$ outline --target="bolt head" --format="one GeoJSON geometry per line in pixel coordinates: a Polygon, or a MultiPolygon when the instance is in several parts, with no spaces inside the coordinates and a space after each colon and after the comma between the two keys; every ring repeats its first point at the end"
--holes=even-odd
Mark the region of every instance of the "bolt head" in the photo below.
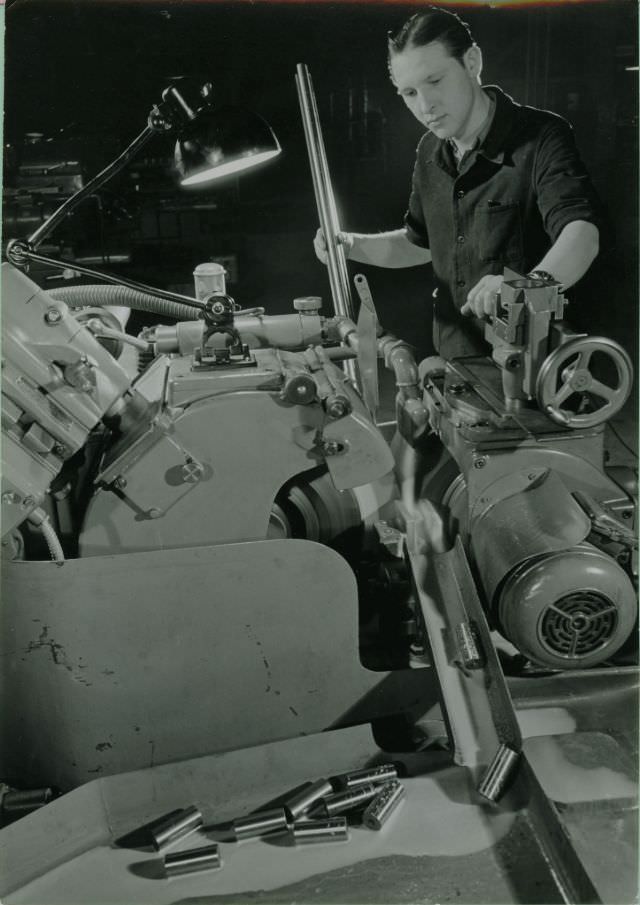
{"type": "Polygon", "coordinates": [[[45,320],[48,324],[53,325],[60,323],[62,319],[62,312],[58,309],[54,307],[50,307],[47,311],[44,316],[45,320]]]}
{"type": "Polygon", "coordinates": [[[327,412],[331,418],[338,419],[344,417],[348,412],[348,405],[342,400],[334,400],[328,407],[327,412]]]}
{"type": "Polygon", "coordinates": [[[477,459],[473,462],[475,468],[479,469],[485,467],[487,461],[486,458],[482,457],[477,459]]]}
{"type": "Polygon", "coordinates": [[[149,518],[154,519],[160,518],[163,514],[163,510],[156,508],[152,508],[148,510],[148,514],[149,518]]]}
{"type": "Polygon", "coordinates": [[[2,503],[9,505],[16,504],[20,502],[20,497],[17,493],[9,491],[4,491],[1,498],[2,503]]]}
{"type": "Polygon", "coordinates": [[[27,509],[35,505],[35,500],[33,496],[28,496],[23,499],[21,504],[21,508],[27,509]]]}
{"type": "Polygon", "coordinates": [[[323,445],[323,451],[326,456],[332,456],[337,454],[341,451],[342,445],[336,440],[326,440],[323,445]]]}

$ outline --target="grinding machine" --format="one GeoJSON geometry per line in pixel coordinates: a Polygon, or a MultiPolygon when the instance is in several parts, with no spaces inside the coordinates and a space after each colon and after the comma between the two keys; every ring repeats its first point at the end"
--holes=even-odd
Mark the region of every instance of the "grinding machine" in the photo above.
{"type": "Polygon", "coordinates": [[[327,317],[317,296],[296,297],[290,314],[268,315],[260,308],[240,307],[227,293],[220,267],[197,268],[194,298],[188,304],[127,286],[77,286],[45,291],[27,276],[19,248],[3,267],[2,529],[3,533],[3,776],[11,786],[74,788],[94,778],[369,721],[383,734],[400,716],[414,737],[422,716],[441,706],[446,746],[459,764],[478,770],[480,793],[497,800],[523,743],[503,671],[535,682],[569,673],[578,684],[595,669],[603,682],[635,661],[637,514],[633,472],[604,466],[605,423],[622,408],[632,387],[632,367],[626,351],[607,339],[571,333],[563,318],[566,301],[558,285],[506,272],[497,315],[485,325],[492,356],[416,363],[410,346],[380,328],[365,277],[356,275],[360,314],[353,317],[349,283],[308,74],[299,66],[298,84],[320,218],[329,240],[329,273],[336,314],[327,317]],[[383,361],[396,385],[396,422],[376,424],[378,361],[383,361]],[[134,337],[126,332],[126,309],[138,307],[163,319],[134,337]]]}

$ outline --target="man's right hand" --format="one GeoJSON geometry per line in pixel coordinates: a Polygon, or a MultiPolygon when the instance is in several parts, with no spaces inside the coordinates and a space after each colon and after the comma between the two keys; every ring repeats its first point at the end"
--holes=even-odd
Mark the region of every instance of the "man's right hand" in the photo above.
{"type": "MultiPolygon", "coordinates": [[[[316,232],[313,243],[316,255],[323,264],[327,265],[328,259],[328,248],[323,231],[320,227],[316,232]]],[[[337,242],[345,248],[346,257],[348,258],[354,242],[353,235],[349,233],[341,232],[337,234],[337,242]]]]}

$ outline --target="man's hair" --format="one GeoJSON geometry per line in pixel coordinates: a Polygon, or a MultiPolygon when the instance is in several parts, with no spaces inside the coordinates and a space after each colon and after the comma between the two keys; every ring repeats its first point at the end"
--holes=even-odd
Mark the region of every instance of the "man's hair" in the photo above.
{"type": "Polygon", "coordinates": [[[469,27],[458,15],[442,8],[431,6],[412,15],[395,33],[388,32],[388,62],[390,63],[393,55],[401,52],[407,48],[424,46],[435,41],[441,42],[451,56],[461,61],[464,54],[474,43],[469,27]]]}

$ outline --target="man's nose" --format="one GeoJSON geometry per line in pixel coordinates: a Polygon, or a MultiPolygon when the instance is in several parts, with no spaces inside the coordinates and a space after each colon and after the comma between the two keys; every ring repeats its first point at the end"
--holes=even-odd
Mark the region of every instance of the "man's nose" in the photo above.
{"type": "Polygon", "coordinates": [[[428,114],[432,112],[434,105],[433,98],[429,95],[425,94],[424,92],[420,92],[418,96],[418,100],[419,110],[421,114],[428,114]]]}

